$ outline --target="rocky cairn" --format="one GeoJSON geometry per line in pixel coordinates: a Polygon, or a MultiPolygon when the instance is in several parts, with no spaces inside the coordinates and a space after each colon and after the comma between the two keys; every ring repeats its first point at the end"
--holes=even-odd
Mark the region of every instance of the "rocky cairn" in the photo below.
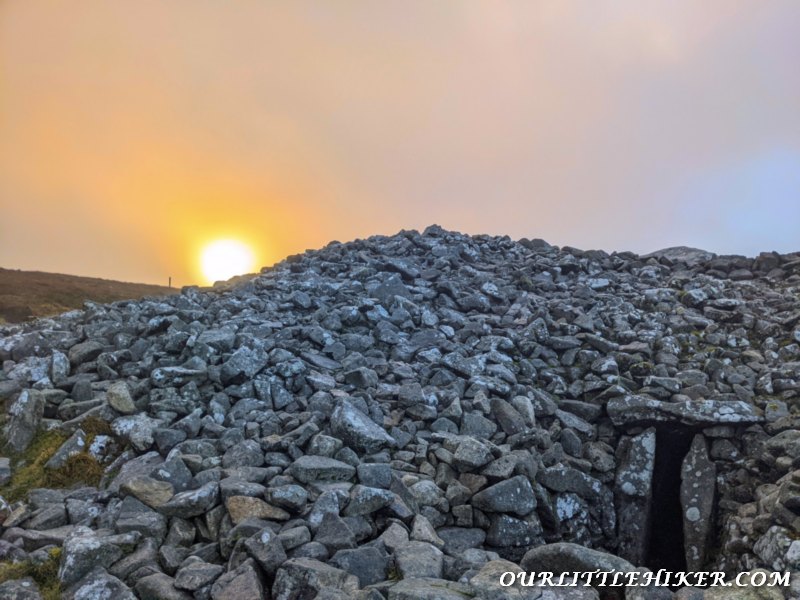
{"type": "MultiPolygon", "coordinates": [[[[57,431],[65,438],[42,469],[58,469],[80,454],[104,470],[99,485],[28,489],[21,501],[0,501],[0,561],[39,564],[57,555],[61,597],[79,599],[233,599],[319,600],[592,599],[618,594],[627,598],[709,598],[720,591],[684,588],[502,587],[502,573],[528,571],[653,570],[792,571],[791,588],[724,590],[726,598],[800,597],[800,304],[800,255],[720,256],[681,247],[645,256],[554,247],[545,242],[453,233],[435,227],[329,246],[289,258],[246,281],[209,290],[187,288],[178,296],[100,305],[0,331],[0,398],[6,407],[0,485],[9,486],[39,437],[57,431]]],[[[39,599],[36,581],[26,577],[0,583],[0,598],[39,599]]]]}

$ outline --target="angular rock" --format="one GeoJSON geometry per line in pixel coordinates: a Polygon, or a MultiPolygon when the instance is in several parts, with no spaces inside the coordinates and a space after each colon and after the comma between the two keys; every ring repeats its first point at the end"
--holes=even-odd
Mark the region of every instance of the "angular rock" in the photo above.
{"type": "Polygon", "coordinates": [[[16,453],[21,453],[27,448],[33,439],[40,425],[43,415],[45,402],[43,394],[37,390],[23,390],[8,410],[10,418],[3,432],[6,442],[6,447],[16,453]]]}
{"type": "Polygon", "coordinates": [[[224,574],[215,581],[211,589],[211,600],[234,600],[263,598],[264,590],[260,576],[251,558],[234,570],[224,574]]]}
{"type": "Polygon", "coordinates": [[[475,439],[470,437],[465,437],[460,442],[454,454],[454,460],[456,465],[465,470],[472,470],[483,466],[489,463],[493,458],[491,451],[486,445],[475,439]]]}
{"type": "Polygon", "coordinates": [[[158,512],[167,516],[172,517],[186,518],[195,517],[206,513],[218,503],[219,495],[219,484],[216,482],[209,482],[197,489],[178,493],[173,496],[171,500],[163,504],[158,507],[158,512]]]}
{"type": "Polygon", "coordinates": [[[104,351],[104,345],[94,340],[87,340],[87,341],[77,344],[71,347],[68,353],[68,357],[71,364],[74,367],[78,366],[84,363],[95,359],[104,351]]]}
{"type": "Polygon", "coordinates": [[[193,592],[211,584],[225,572],[224,566],[207,563],[197,558],[197,560],[184,565],[177,572],[175,577],[174,586],[178,589],[193,592]]]}
{"type": "Polygon", "coordinates": [[[237,525],[247,519],[253,518],[271,521],[285,521],[290,518],[290,514],[280,508],[272,506],[260,499],[246,496],[231,496],[225,502],[226,507],[233,523],[237,525]]]}
{"type": "Polygon", "coordinates": [[[604,571],[618,571],[631,572],[636,570],[635,566],[621,558],[608,553],[583,547],[577,544],[565,542],[560,542],[540,546],[529,550],[523,558],[520,564],[523,570],[540,572],[549,571],[558,574],[568,572],[593,572],[597,570],[604,571]]]}
{"type": "Polygon", "coordinates": [[[394,493],[384,489],[368,487],[358,484],[351,489],[349,501],[344,511],[344,516],[351,516],[368,515],[392,503],[395,499],[394,493]]]}
{"type": "Polygon", "coordinates": [[[497,548],[520,547],[528,547],[542,542],[541,536],[543,532],[542,525],[534,512],[523,519],[516,518],[505,514],[498,514],[492,515],[486,537],[486,543],[497,548]]]}
{"type": "Polygon", "coordinates": [[[154,479],[150,477],[142,476],[135,477],[127,481],[120,486],[120,494],[133,496],[148,506],[155,509],[168,502],[174,496],[174,489],[171,483],[154,479]]]}
{"type": "Polygon", "coordinates": [[[370,454],[378,451],[384,447],[396,447],[396,441],[384,430],[347,400],[341,400],[331,416],[331,430],[334,436],[338,437],[347,445],[356,450],[370,454]]]}
{"type": "Polygon", "coordinates": [[[63,585],[67,586],[78,582],[97,566],[108,568],[122,556],[123,552],[120,548],[87,527],[77,527],[65,538],[59,567],[58,576],[63,585]]]}
{"type": "Polygon", "coordinates": [[[338,550],[330,560],[330,564],[351,574],[358,577],[360,588],[386,580],[389,561],[387,556],[374,547],[363,547],[355,549],[338,550]]]}
{"type": "Polygon", "coordinates": [[[237,384],[252,378],[265,367],[268,361],[268,357],[264,351],[260,349],[254,349],[243,346],[236,350],[231,356],[223,365],[220,374],[221,381],[226,384],[237,384]]]}
{"type": "Polygon", "coordinates": [[[247,552],[258,564],[263,571],[270,577],[274,576],[278,569],[287,559],[287,555],[281,542],[272,530],[265,528],[249,538],[245,541],[244,545],[247,552]]]}
{"type": "Polygon", "coordinates": [[[71,600],[136,600],[136,596],[124,582],[110,574],[101,567],[96,567],[69,591],[71,600]]]}
{"type": "Polygon", "coordinates": [[[359,588],[358,578],[342,570],[313,559],[303,558],[287,560],[277,572],[272,588],[272,600],[294,600],[318,593],[325,589],[331,589],[354,595],[359,588]]]}
{"type": "Polygon", "coordinates": [[[489,512],[515,514],[519,516],[525,516],[536,508],[536,500],[529,478],[519,475],[507,480],[500,482],[481,491],[474,495],[471,502],[474,507],[489,512]]]}
{"type": "Polygon", "coordinates": [[[142,414],[120,417],[114,420],[111,425],[112,429],[116,435],[128,441],[139,452],[145,452],[151,448],[154,442],[153,434],[155,430],[162,425],[161,421],[142,414]]]}
{"type": "Polygon", "coordinates": [[[140,600],[192,600],[193,596],[185,591],[179,590],[174,586],[174,579],[162,573],[155,573],[138,579],[135,585],[135,591],[140,600]]]}
{"type": "Polygon", "coordinates": [[[43,600],[35,581],[31,577],[26,577],[22,579],[6,581],[0,585],[0,598],[7,600],[43,600]]]}
{"type": "Polygon", "coordinates": [[[136,412],[137,408],[134,402],[127,384],[123,381],[112,383],[106,393],[106,399],[109,405],[120,414],[125,415],[130,415],[136,412]]]}
{"type": "Polygon", "coordinates": [[[70,458],[79,454],[87,450],[86,435],[81,429],[77,429],[61,446],[45,464],[45,468],[50,469],[58,469],[64,466],[70,458]]]}
{"type": "Polygon", "coordinates": [[[473,596],[472,588],[467,584],[459,583],[436,578],[408,578],[397,583],[388,589],[388,600],[467,600],[473,596]]]}
{"type": "Polygon", "coordinates": [[[394,554],[395,561],[399,574],[403,579],[422,578],[426,577],[435,578],[441,578],[443,570],[443,552],[431,544],[418,541],[409,541],[396,548],[394,554]]]}
{"type": "Polygon", "coordinates": [[[307,455],[299,458],[290,466],[289,471],[294,478],[303,483],[309,483],[319,481],[347,481],[353,478],[355,474],[355,468],[347,463],[326,457],[307,455]]]}

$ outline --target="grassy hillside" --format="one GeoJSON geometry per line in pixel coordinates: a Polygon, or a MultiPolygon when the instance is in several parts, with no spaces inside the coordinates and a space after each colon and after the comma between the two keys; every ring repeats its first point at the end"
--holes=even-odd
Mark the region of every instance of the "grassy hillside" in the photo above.
{"type": "Polygon", "coordinates": [[[180,290],[163,286],[122,282],[95,278],[30,271],[13,270],[0,268],[0,322],[18,322],[42,316],[47,316],[82,307],[84,301],[107,302],[176,293],[180,290]]]}

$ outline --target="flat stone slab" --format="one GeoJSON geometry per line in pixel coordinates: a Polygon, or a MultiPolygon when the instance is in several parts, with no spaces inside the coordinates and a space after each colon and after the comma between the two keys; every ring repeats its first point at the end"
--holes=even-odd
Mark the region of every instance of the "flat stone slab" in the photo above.
{"type": "Polygon", "coordinates": [[[700,400],[696,401],[665,402],[641,396],[630,395],[611,399],[607,405],[607,412],[615,426],[651,425],[661,423],[678,423],[688,426],[711,426],[723,424],[746,425],[763,422],[764,418],[757,408],[743,401],[700,400]]]}

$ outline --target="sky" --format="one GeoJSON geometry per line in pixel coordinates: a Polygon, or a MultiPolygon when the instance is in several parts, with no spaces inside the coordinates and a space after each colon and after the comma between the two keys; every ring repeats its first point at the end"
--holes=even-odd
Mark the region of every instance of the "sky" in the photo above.
{"type": "Polygon", "coordinates": [[[77,1],[1,0],[0,5],[0,266],[154,283],[204,283],[198,260],[204,245],[221,238],[248,243],[261,266],[327,243],[438,225],[459,231],[544,239],[556,245],[647,252],[679,244],[738,254],[800,251],[800,3],[793,0],[615,1],[355,1],[81,0],[77,1]]]}

